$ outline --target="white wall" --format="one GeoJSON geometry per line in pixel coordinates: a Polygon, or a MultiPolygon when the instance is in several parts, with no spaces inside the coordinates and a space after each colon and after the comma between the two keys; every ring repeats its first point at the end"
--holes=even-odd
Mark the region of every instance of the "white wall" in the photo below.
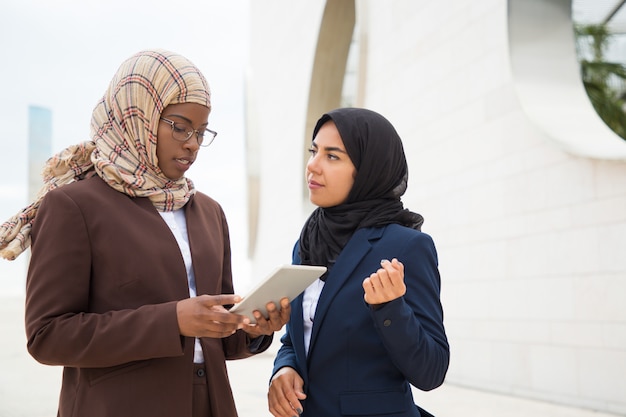
{"type": "MultiPolygon", "coordinates": [[[[515,93],[508,56],[506,2],[498,0],[432,2],[424,0],[365,1],[357,1],[359,23],[367,34],[367,74],[364,105],[388,116],[403,138],[410,167],[409,189],[405,197],[405,206],[425,216],[424,231],[434,236],[439,252],[446,325],[453,353],[447,382],[484,389],[626,414],[626,254],[626,162],[586,159],[565,153],[525,117],[515,93]]],[[[259,122],[253,128],[262,145],[260,228],[254,266],[260,274],[277,263],[288,262],[292,245],[309,210],[300,198],[303,184],[300,159],[310,74],[324,0],[294,4],[288,0],[267,2],[251,2],[251,87],[254,97],[247,108],[259,122]],[[257,56],[255,51],[267,43],[276,46],[257,56]]]]}
{"type": "Polygon", "coordinates": [[[298,238],[305,216],[302,198],[302,188],[304,184],[304,168],[301,161],[303,138],[310,135],[305,129],[309,82],[312,70],[313,58],[324,3],[316,1],[294,4],[283,0],[267,2],[250,2],[251,30],[250,57],[250,69],[248,74],[247,115],[248,122],[246,129],[251,139],[257,141],[254,146],[256,155],[250,156],[259,160],[261,205],[259,209],[258,233],[259,237],[253,262],[253,270],[260,278],[273,269],[277,264],[290,263],[292,247],[298,238]]]}

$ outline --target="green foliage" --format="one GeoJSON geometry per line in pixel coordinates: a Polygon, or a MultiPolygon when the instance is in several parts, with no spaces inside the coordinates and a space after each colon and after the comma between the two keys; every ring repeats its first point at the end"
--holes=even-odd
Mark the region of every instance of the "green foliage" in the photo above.
{"type": "Polygon", "coordinates": [[[580,60],[582,80],[593,107],[604,122],[617,134],[626,141],[626,66],[620,63],[610,62],[605,62],[604,55],[612,36],[605,25],[575,25],[575,31],[577,52],[580,60]]]}

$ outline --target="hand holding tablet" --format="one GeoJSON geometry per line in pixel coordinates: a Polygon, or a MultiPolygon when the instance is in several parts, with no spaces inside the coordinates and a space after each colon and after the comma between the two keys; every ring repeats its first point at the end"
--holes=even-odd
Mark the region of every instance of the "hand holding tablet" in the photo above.
{"type": "Polygon", "coordinates": [[[284,265],[277,268],[269,275],[251,289],[241,302],[233,306],[229,311],[233,313],[240,314],[248,317],[252,324],[256,322],[252,311],[259,310],[264,317],[268,317],[268,313],[265,307],[267,303],[274,302],[279,309],[280,307],[280,299],[286,297],[291,301],[306,289],[313,282],[326,272],[326,267],[321,266],[299,265],[284,265]]]}

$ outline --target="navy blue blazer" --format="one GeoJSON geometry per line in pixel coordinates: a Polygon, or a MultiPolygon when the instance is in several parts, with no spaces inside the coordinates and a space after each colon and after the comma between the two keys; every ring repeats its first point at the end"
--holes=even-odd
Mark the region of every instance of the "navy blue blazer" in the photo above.
{"type": "MultiPolygon", "coordinates": [[[[449,365],[449,347],[443,323],[443,313],[440,301],[440,280],[436,250],[430,235],[396,224],[379,228],[367,228],[358,230],[343,249],[328,277],[320,297],[315,314],[308,358],[304,349],[302,295],[293,300],[291,317],[275,360],[273,373],[286,366],[296,369],[304,380],[304,388],[307,398],[303,402],[304,411],[302,417],[364,416],[417,417],[421,414],[414,403],[410,385],[422,390],[434,389],[443,383],[449,365]],[[362,281],[380,267],[380,260],[395,258],[405,265],[406,295],[375,309],[364,302],[362,281]]],[[[297,243],[293,255],[293,264],[300,264],[297,243]]]]}

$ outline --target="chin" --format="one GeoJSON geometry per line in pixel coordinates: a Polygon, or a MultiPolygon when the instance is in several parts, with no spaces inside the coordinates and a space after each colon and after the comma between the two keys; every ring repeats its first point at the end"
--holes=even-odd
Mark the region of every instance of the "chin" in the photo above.
{"type": "Polygon", "coordinates": [[[311,203],[316,206],[322,208],[329,208],[334,206],[334,205],[321,202],[317,202],[313,200],[311,200],[311,203]]]}
{"type": "Polygon", "coordinates": [[[165,178],[166,178],[171,181],[175,182],[185,177],[183,176],[185,175],[180,175],[176,176],[166,175],[164,173],[165,178]]]}

